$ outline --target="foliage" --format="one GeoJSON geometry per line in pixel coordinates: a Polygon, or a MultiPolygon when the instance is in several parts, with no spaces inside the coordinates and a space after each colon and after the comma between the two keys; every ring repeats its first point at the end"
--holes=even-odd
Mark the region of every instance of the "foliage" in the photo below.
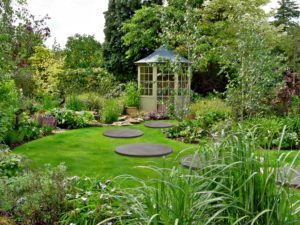
{"type": "MultiPolygon", "coordinates": [[[[242,124],[243,129],[247,131],[252,129],[253,131],[251,134],[256,141],[258,145],[259,145],[265,149],[271,149],[280,147],[287,150],[295,149],[299,148],[300,141],[300,137],[299,128],[300,121],[298,117],[287,117],[283,118],[279,117],[272,117],[270,118],[254,118],[247,120],[245,120],[242,124]]],[[[237,127],[233,128],[234,131],[240,129],[237,127]]]]}
{"type": "Polygon", "coordinates": [[[81,179],[78,177],[71,177],[73,185],[66,196],[66,200],[67,210],[61,214],[60,223],[65,224],[79,223],[80,224],[89,224],[93,225],[98,223],[106,219],[111,217],[112,215],[116,217],[121,216],[128,210],[128,205],[124,202],[122,197],[123,193],[122,191],[118,190],[110,180],[106,180],[105,182],[92,178],[81,179]]]}
{"type": "Polygon", "coordinates": [[[79,100],[83,101],[82,102],[88,110],[93,110],[98,111],[102,109],[103,107],[103,97],[100,97],[100,95],[96,93],[92,92],[88,92],[90,93],[84,93],[78,96],[79,100]]]}
{"type": "Polygon", "coordinates": [[[198,143],[202,137],[203,138],[204,138],[208,136],[208,130],[205,129],[201,127],[201,126],[197,120],[187,120],[182,122],[171,128],[164,130],[164,134],[169,138],[178,140],[182,141],[186,143],[198,143]]]}
{"type": "Polygon", "coordinates": [[[124,96],[124,102],[125,106],[130,107],[139,107],[140,103],[140,92],[136,83],[132,82],[128,82],[125,87],[124,96]]]}
{"type": "MultiPolygon", "coordinates": [[[[279,162],[274,166],[268,159],[268,155],[261,153],[257,155],[255,152],[257,145],[250,130],[250,135],[244,135],[248,131],[240,130],[239,132],[222,141],[219,146],[214,145],[201,148],[195,155],[201,162],[201,168],[195,171],[185,170],[178,168],[167,169],[155,167],[146,167],[156,172],[159,178],[151,180],[139,179],[128,177],[140,183],[139,187],[127,192],[130,194],[124,196],[134,201],[131,210],[131,216],[122,218],[122,224],[240,224],[270,224],[268,225],[292,223],[300,218],[296,211],[299,209],[299,202],[292,206],[293,198],[296,198],[296,194],[290,189],[286,189],[283,182],[278,185],[277,181],[278,177],[283,180],[287,180],[287,175],[279,173],[279,162]]],[[[284,157],[278,153],[278,160],[284,157]]],[[[293,163],[287,167],[294,167],[293,163]]]]}
{"type": "Polygon", "coordinates": [[[73,94],[74,95],[71,95],[66,98],[66,102],[65,105],[66,109],[72,110],[75,111],[79,111],[86,110],[85,104],[77,97],[79,96],[77,96],[73,94]]]}
{"type": "Polygon", "coordinates": [[[25,67],[28,63],[28,58],[32,55],[34,46],[42,44],[42,41],[47,39],[50,35],[50,31],[46,24],[46,20],[50,18],[46,16],[38,19],[31,15],[26,8],[26,0],[18,0],[16,1],[7,0],[1,1],[0,8],[1,17],[0,18],[0,28],[1,32],[0,37],[0,70],[5,70],[5,71],[14,69],[17,67],[25,67]]]}
{"type": "Polygon", "coordinates": [[[104,31],[105,37],[105,41],[103,45],[103,55],[105,67],[116,76],[118,80],[122,80],[123,81],[128,80],[133,77],[134,73],[134,66],[133,62],[129,62],[126,58],[125,53],[127,51],[126,47],[122,44],[122,40],[123,32],[121,33],[122,23],[128,19],[133,15],[135,11],[141,7],[141,3],[140,0],[131,0],[127,1],[117,0],[110,0],[108,4],[108,10],[104,13],[105,17],[105,26],[104,31]]]}
{"type": "Polygon", "coordinates": [[[228,48],[224,48],[225,58],[227,58],[229,62],[228,66],[236,71],[234,76],[231,75],[227,89],[227,99],[229,104],[232,108],[232,112],[235,118],[242,120],[248,116],[271,113],[273,111],[271,102],[276,97],[275,89],[278,88],[281,82],[282,73],[284,66],[282,63],[283,58],[281,55],[275,54],[273,52],[274,37],[278,37],[278,33],[274,29],[265,19],[261,20],[258,18],[245,16],[243,19],[236,23],[236,31],[238,35],[235,45],[228,48]]]}
{"type": "Polygon", "coordinates": [[[127,48],[126,55],[131,61],[136,61],[148,55],[154,51],[161,43],[161,39],[158,37],[161,32],[161,16],[163,7],[156,5],[151,7],[142,7],[142,9],[137,10],[130,20],[124,22],[122,26],[122,30],[124,33],[122,40],[124,44],[127,48]]]}
{"type": "Polygon", "coordinates": [[[161,120],[168,119],[168,115],[166,113],[162,112],[151,112],[149,113],[145,116],[151,120],[161,120]]]}
{"type": "Polygon", "coordinates": [[[13,217],[15,221],[21,224],[54,224],[58,222],[59,216],[63,209],[64,198],[65,198],[68,187],[68,183],[66,181],[66,166],[61,165],[54,169],[50,169],[49,166],[44,169],[37,171],[29,171],[16,177],[0,179],[0,208],[2,212],[5,212],[13,217]]]}
{"type": "Polygon", "coordinates": [[[15,113],[17,110],[17,92],[16,92],[13,80],[10,79],[10,76],[1,73],[1,69],[0,72],[0,143],[3,142],[4,138],[5,137],[7,132],[9,132],[12,128],[14,123],[15,117],[15,113]]]}
{"type": "Polygon", "coordinates": [[[222,117],[229,117],[231,112],[230,108],[229,108],[223,100],[218,98],[213,97],[211,98],[199,99],[195,101],[196,102],[190,104],[189,109],[189,117],[195,119],[197,115],[201,116],[201,114],[207,114],[211,113],[216,112],[216,114],[222,114],[222,117]]]}
{"type": "Polygon", "coordinates": [[[40,45],[35,47],[35,52],[30,58],[30,62],[32,67],[34,71],[33,77],[36,87],[36,96],[41,97],[45,94],[51,95],[55,95],[60,93],[57,93],[58,80],[57,76],[62,72],[63,64],[62,59],[56,59],[51,51],[45,47],[40,45]]]}
{"type": "Polygon", "coordinates": [[[109,124],[114,122],[118,120],[118,118],[121,114],[123,110],[123,107],[119,99],[115,99],[111,98],[110,99],[106,99],[104,102],[104,107],[102,111],[101,112],[101,119],[104,123],[108,123],[109,124]]]}
{"type": "Polygon", "coordinates": [[[300,71],[300,26],[294,26],[290,28],[289,27],[287,35],[285,36],[284,37],[280,46],[280,47],[284,52],[284,53],[288,58],[287,62],[290,69],[298,73],[299,75],[300,71]]]}
{"type": "Polygon", "coordinates": [[[3,177],[11,177],[16,175],[21,169],[23,165],[23,158],[19,155],[11,154],[9,148],[6,146],[0,146],[0,179],[3,177]]]}
{"type": "Polygon", "coordinates": [[[59,81],[59,88],[60,92],[68,94],[72,94],[74,93],[78,94],[88,92],[92,92],[96,93],[100,95],[104,95],[110,92],[112,88],[116,85],[116,81],[112,74],[108,73],[105,69],[101,68],[90,68],[84,69],[81,68],[77,69],[71,69],[63,71],[63,73],[59,75],[58,79],[59,81]]]}
{"type": "Polygon", "coordinates": [[[273,103],[277,112],[277,114],[282,115],[292,114],[296,115],[300,113],[300,102],[296,100],[298,100],[300,96],[300,78],[298,74],[293,72],[287,69],[284,73],[284,79],[285,85],[278,90],[277,89],[277,94],[276,99],[274,99],[273,103]]]}
{"type": "Polygon", "coordinates": [[[34,140],[41,137],[48,135],[52,133],[52,127],[48,126],[48,124],[42,125],[40,125],[36,119],[31,117],[25,113],[22,113],[20,116],[18,125],[17,123],[15,127],[15,128],[9,132],[7,132],[7,134],[5,138],[5,143],[10,144],[14,144],[20,142],[34,140]]]}
{"type": "Polygon", "coordinates": [[[85,68],[96,68],[101,66],[103,62],[102,61],[102,49],[101,44],[97,41],[95,40],[94,36],[76,34],[76,35],[69,37],[68,38],[66,45],[65,52],[64,50],[65,56],[65,67],[68,68],[72,69],[85,68]]]}
{"type": "Polygon", "coordinates": [[[51,111],[51,113],[55,118],[57,122],[57,125],[62,128],[75,129],[80,128],[87,127],[89,122],[93,119],[93,115],[89,112],[86,112],[84,111],[76,113],[75,111],[63,109],[55,109],[51,111]]]}
{"type": "Polygon", "coordinates": [[[292,0],[280,0],[278,1],[279,5],[279,9],[278,7],[275,17],[274,15],[275,21],[272,23],[277,26],[282,25],[285,31],[289,30],[287,29],[289,28],[296,25],[297,23],[293,20],[295,20],[299,19],[300,15],[300,10],[299,6],[296,1],[292,0]]]}

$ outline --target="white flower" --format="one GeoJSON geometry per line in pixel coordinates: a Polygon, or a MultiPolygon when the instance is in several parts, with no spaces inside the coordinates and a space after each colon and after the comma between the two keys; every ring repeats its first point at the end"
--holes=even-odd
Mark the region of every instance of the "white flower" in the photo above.
{"type": "Polygon", "coordinates": [[[84,202],[88,201],[87,200],[87,198],[85,197],[81,197],[81,200],[84,202]]]}
{"type": "Polygon", "coordinates": [[[91,196],[93,194],[89,191],[88,190],[85,194],[88,196],[91,196]]]}

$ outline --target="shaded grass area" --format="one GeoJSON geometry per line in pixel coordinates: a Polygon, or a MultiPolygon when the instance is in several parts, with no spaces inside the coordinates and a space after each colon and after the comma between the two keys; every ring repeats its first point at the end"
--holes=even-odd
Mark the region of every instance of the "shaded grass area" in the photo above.
{"type": "Polygon", "coordinates": [[[30,160],[30,167],[35,168],[41,167],[45,164],[49,164],[52,166],[56,166],[61,163],[64,162],[68,169],[70,175],[103,177],[109,179],[122,174],[127,174],[143,178],[152,177],[151,171],[137,167],[142,166],[157,166],[162,167],[165,163],[167,167],[179,163],[178,155],[181,151],[186,149],[195,150],[197,146],[180,142],[166,138],[160,129],[145,128],[143,124],[139,124],[130,127],[130,128],[142,130],[145,134],[141,137],[129,139],[123,138],[111,138],[103,136],[103,132],[109,129],[121,129],[114,127],[88,128],[73,130],[60,134],[50,136],[30,142],[16,148],[13,152],[18,154],[22,154],[30,160]],[[115,147],[125,144],[131,144],[134,143],[145,143],[162,144],[173,148],[173,153],[165,157],[151,158],[135,158],[122,156],[114,153],[115,147]]]}

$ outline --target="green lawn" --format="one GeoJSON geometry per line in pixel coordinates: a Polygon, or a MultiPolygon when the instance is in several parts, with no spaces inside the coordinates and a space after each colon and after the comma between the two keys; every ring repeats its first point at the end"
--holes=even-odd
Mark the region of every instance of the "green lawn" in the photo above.
{"type": "Polygon", "coordinates": [[[145,132],[144,136],[130,139],[116,139],[103,136],[103,132],[108,129],[120,129],[116,127],[87,128],[68,131],[64,133],[53,135],[30,142],[14,149],[14,153],[25,155],[30,161],[30,166],[36,168],[48,164],[55,166],[63,162],[68,168],[70,175],[89,176],[93,176],[109,178],[124,174],[128,174],[145,178],[151,176],[151,171],[141,168],[137,168],[137,166],[146,166],[153,165],[162,166],[165,161],[168,166],[178,164],[178,155],[183,149],[192,148],[191,151],[198,147],[195,145],[191,145],[168,139],[164,136],[161,129],[156,129],[146,128],[141,124],[132,126],[129,128],[139,129],[145,132]],[[113,152],[117,146],[131,143],[151,143],[167,145],[173,149],[173,153],[165,157],[151,158],[133,158],[119,155],[113,152]]]}

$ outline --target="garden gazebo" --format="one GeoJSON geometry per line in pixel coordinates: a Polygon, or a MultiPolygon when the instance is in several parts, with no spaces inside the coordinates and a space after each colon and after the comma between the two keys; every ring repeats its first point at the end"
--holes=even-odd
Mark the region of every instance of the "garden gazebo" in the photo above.
{"type": "Polygon", "coordinates": [[[141,110],[148,112],[165,112],[167,104],[174,104],[176,111],[183,108],[189,100],[189,97],[191,82],[190,76],[187,74],[190,68],[191,62],[184,58],[161,46],[148,56],[134,63],[138,65],[138,86],[140,90],[140,94],[141,110]],[[173,66],[180,69],[171,68],[173,66]]]}

